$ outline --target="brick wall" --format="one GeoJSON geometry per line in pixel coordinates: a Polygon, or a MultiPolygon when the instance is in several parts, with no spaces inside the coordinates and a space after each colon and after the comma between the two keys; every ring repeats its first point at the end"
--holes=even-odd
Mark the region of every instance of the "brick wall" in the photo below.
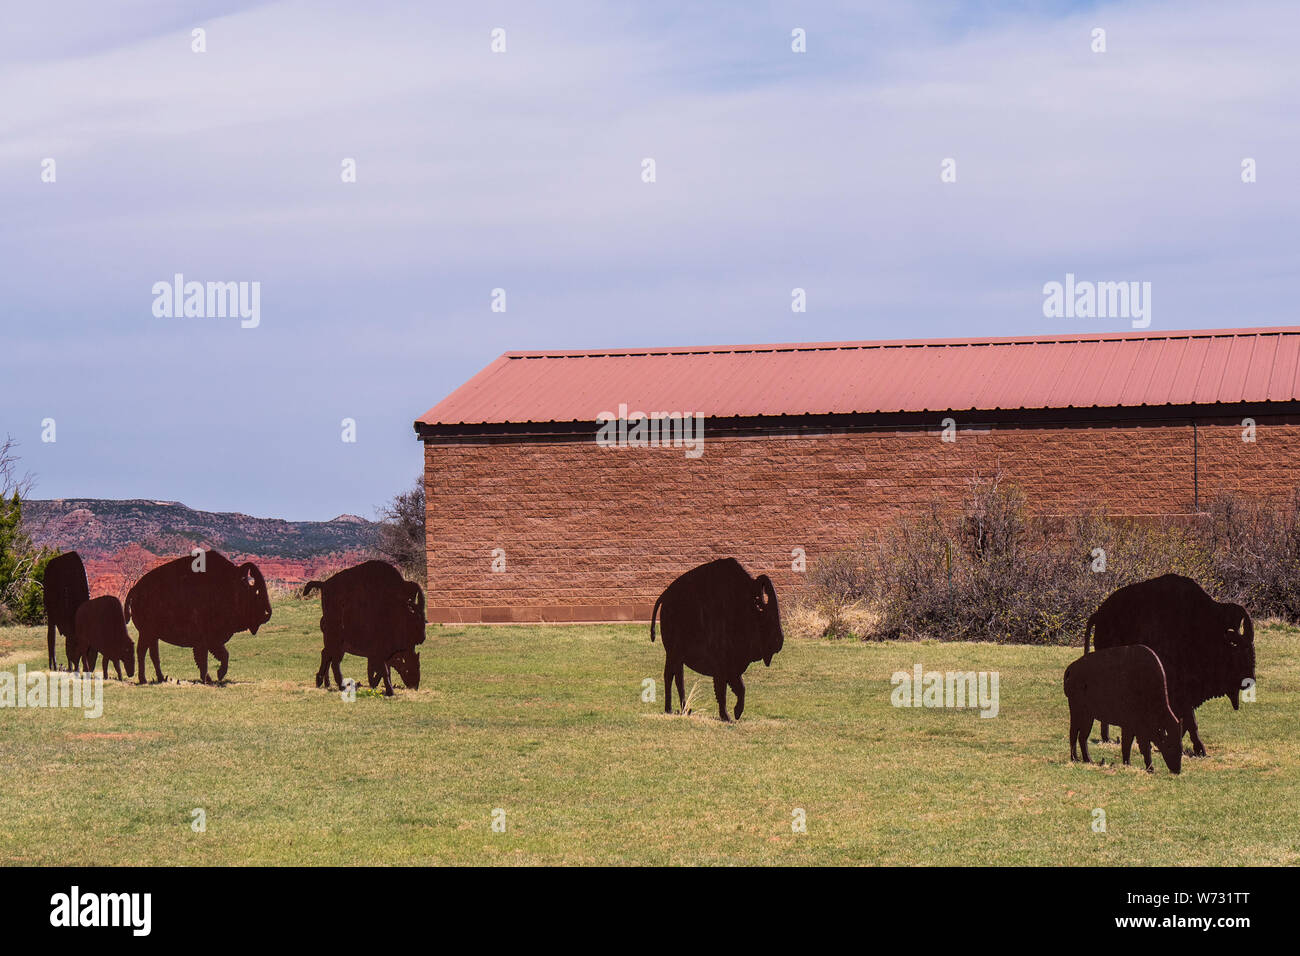
{"type": "MultiPolygon", "coordinates": [[[[991,426],[959,429],[956,443],[942,442],[937,431],[880,429],[810,436],[709,437],[702,457],[688,460],[681,449],[600,448],[593,440],[425,444],[429,615],[431,621],[648,620],[654,599],[678,573],[713,558],[734,555],[753,573],[770,573],[779,591],[800,583],[790,566],[792,548],[804,547],[810,565],[820,555],[843,548],[902,514],[915,512],[936,499],[959,501],[969,477],[1001,468],[1005,478],[1026,490],[1031,508],[1044,514],[1070,514],[1098,506],[1113,514],[1178,514],[1193,511],[1193,430],[1190,424],[991,426]],[[492,572],[492,550],[503,549],[506,571],[492,572]]],[[[1300,479],[1300,419],[1260,419],[1254,443],[1243,443],[1240,417],[1197,425],[1200,504],[1225,491],[1283,498],[1300,479]]]]}

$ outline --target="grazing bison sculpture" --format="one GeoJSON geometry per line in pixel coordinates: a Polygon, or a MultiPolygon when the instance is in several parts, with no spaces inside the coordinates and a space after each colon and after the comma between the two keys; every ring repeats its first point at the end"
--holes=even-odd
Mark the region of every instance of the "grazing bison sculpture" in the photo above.
{"type": "Polygon", "coordinates": [[[272,613],[263,574],[252,561],[237,566],[213,549],[201,555],[177,558],[148,572],[129,591],[125,606],[125,620],[134,622],[140,635],[137,647],[138,683],[145,684],[145,653],[149,652],[157,681],[163,681],[158,654],[158,641],[192,649],[202,683],[211,683],[206,656],[210,653],[218,660],[217,681],[224,680],[230,659],[226,644],[234,634],[246,630],[255,635],[261,625],[270,620],[272,613]]]}
{"type": "Polygon", "coordinates": [[[76,638],[69,641],[69,667],[93,672],[98,655],[103,655],[102,674],[107,679],[109,662],[113,664],[118,679],[122,680],[122,667],[125,666],[127,677],[135,676],[134,645],[128,634],[123,606],[116,596],[102,596],[81,604],[76,615],[76,638]]]}
{"type": "Polygon", "coordinates": [[[1083,762],[1089,762],[1087,739],[1095,719],[1117,723],[1122,729],[1121,750],[1124,764],[1129,764],[1132,744],[1136,738],[1147,772],[1152,772],[1151,744],[1155,743],[1171,773],[1178,774],[1181,768],[1183,728],[1169,701],[1165,670],[1158,655],[1146,645],[1127,645],[1097,651],[1083,656],[1068,666],[1064,675],[1064,691],[1069,703],[1071,761],[1076,760],[1076,742],[1081,752],[1083,762]]]}
{"type": "MultiPolygon", "coordinates": [[[[1122,587],[1107,597],[1088,621],[1085,633],[1085,654],[1091,643],[1098,650],[1132,644],[1145,644],[1159,656],[1167,676],[1170,701],[1192,743],[1195,757],[1207,754],[1195,721],[1195,709],[1212,698],[1226,696],[1237,710],[1244,681],[1255,678],[1254,631],[1250,616],[1240,604],[1215,602],[1193,579],[1174,574],[1122,587]]],[[[1102,719],[1102,740],[1109,740],[1109,723],[1102,719]]]]}
{"type": "Polygon", "coordinates": [[[369,683],[372,689],[382,680],[386,697],[393,694],[391,669],[395,667],[408,689],[418,689],[420,680],[419,655],[415,648],[425,640],[425,599],[419,584],[404,580],[396,568],[384,561],[369,561],[337,573],[325,581],[309,581],[302,591],[304,598],[319,590],[321,594],[322,614],[320,622],[324,645],[316,678],[316,686],[330,688],[330,669],[339,687],[343,685],[340,666],[344,653],[366,657],[369,683]]]}
{"type": "Polygon", "coordinates": [[[729,685],[736,694],[735,717],[738,721],[744,709],[745,689],[742,676],[749,664],[762,659],[769,667],[773,656],[783,648],[783,638],[776,592],[767,574],[753,579],[737,560],[728,558],[707,563],[682,574],[663,591],[652,610],[651,641],[655,640],[655,617],[659,617],[666,656],[664,678],[666,686],[665,713],[672,713],[672,683],[674,679],[685,711],[684,666],[712,678],[721,720],[727,721],[726,690],[729,685]]]}
{"type": "Polygon", "coordinates": [[[47,622],[48,665],[52,670],[58,667],[55,651],[56,630],[64,635],[70,666],[73,660],[71,652],[75,636],[75,619],[78,608],[89,599],[89,591],[85,567],[79,554],[75,550],[58,555],[50,560],[46,566],[43,579],[43,601],[47,622]]]}

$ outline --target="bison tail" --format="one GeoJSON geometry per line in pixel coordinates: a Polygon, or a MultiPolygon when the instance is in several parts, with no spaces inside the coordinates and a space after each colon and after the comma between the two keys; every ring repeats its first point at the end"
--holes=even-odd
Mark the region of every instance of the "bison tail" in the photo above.
{"type": "Polygon", "coordinates": [[[1089,653],[1089,647],[1091,635],[1095,630],[1097,616],[1095,612],[1088,620],[1085,629],[1085,654],[1089,653]]]}
{"type": "Polygon", "coordinates": [[[129,623],[131,620],[131,608],[134,595],[134,587],[128,593],[123,607],[124,615],[124,623],[129,623]]]}
{"type": "Polygon", "coordinates": [[[316,580],[307,582],[302,591],[302,597],[308,597],[316,590],[320,590],[323,586],[323,582],[316,580]]]}
{"type": "Polygon", "coordinates": [[[654,645],[654,619],[659,616],[659,605],[663,605],[663,594],[659,594],[659,600],[654,602],[654,610],[650,612],[650,643],[654,645]]]}

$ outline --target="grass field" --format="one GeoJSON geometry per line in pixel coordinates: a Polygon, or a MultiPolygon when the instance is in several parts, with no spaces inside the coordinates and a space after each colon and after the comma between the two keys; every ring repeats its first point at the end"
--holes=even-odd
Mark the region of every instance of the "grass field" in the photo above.
{"type": "MultiPolygon", "coordinates": [[[[162,645],[166,685],[106,684],[103,717],[87,720],[78,709],[0,709],[0,861],[10,864],[1211,864],[1295,864],[1300,861],[1300,734],[1300,631],[1262,627],[1257,637],[1259,697],[1236,713],[1220,698],[1198,711],[1209,758],[1184,760],[1182,776],[1171,776],[1157,755],[1155,775],[1119,765],[1117,745],[1094,745],[1101,767],[1069,764],[1061,673],[1077,650],[973,644],[788,641],[770,669],[750,667],[746,716],[735,726],[718,722],[710,682],[687,671],[687,688],[699,681],[694,715],[665,717],[661,701],[642,702],[642,679],[662,679],[663,652],[644,626],[432,627],[422,650],[423,686],[388,699],[363,693],[353,703],[313,686],[320,646],[318,603],[289,599],[259,635],[234,637],[229,684],[198,686],[189,650],[162,645]],[[971,710],[901,709],[890,705],[890,675],[920,663],[927,669],[1000,672],[1000,714],[990,720],[971,710]],[[794,809],[806,812],[807,833],[791,832],[794,809]],[[191,810],[206,812],[206,832],[193,832],[191,810]],[[1093,832],[1094,809],[1106,812],[1106,833],[1093,832]],[[491,828],[495,808],[505,810],[505,833],[491,828]]],[[[0,670],[44,667],[44,630],[0,629],[0,670]]],[[[348,657],[343,674],[364,679],[364,661],[348,657]]]]}

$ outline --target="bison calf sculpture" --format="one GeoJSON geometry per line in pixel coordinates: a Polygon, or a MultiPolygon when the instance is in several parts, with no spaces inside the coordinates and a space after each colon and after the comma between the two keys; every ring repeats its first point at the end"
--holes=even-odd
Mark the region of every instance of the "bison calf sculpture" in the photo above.
{"type": "Polygon", "coordinates": [[[1118,724],[1122,730],[1121,750],[1124,764],[1129,764],[1132,741],[1136,738],[1148,772],[1152,772],[1151,744],[1155,743],[1171,773],[1178,774],[1181,768],[1183,727],[1169,702],[1165,669],[1155,651],[1144,645],[1127,645],[1086,654],[1068,666],[1064,675],[1064,691],[1069,703],[1071,761],[1076,760],[1076,742],[1081,752],[1083,762],[1089,762],[1087,739],[1095,719],[1118,724]]]}
{"type": "Polygon", "coordinates": [[[201,555],[176,559],[148,572],[129,591],[125,607],[125,620],[135,622],[140,637],[137,649],[138,683],[145,684],[145,653],[149,652],[158,682],[164,681],[159,662],[158,641],[192,649],[202,683],[211,683],[206,659],[210,652],[219,662],[217,681],[223,680],[228,670],[229,654],[225,645],[235,633],[246,630],[255,635],[261,625],[270,620],[272,612],[263,575],[255,564],[248,562],[238,566],[213,549],[201,555]]]}
{"type": "MultiPolygon", "coordinates": [[[[1255,677],[1254,624],[1242,605],[1214,601],[1194,580],[1173,573],[1120,588],[1110,595],[1088,620],[1085,635],[1085,654],[1090,640],[1098,650],[1125,645],[1143,644],[1157,652],[1167,675],[1170,702],[1191,739],[1194,757],[1207,754],[1198,732],[1194,709],[1214,697],[1227,696],[1235,710],[1239,708],[1239,697],[1244,681],[1255,677]]],[[[1102,722],[1102,740],[1109,740],[1107,721],[1102,722]]]]}
{"type": "Polygon", "coordinates": [[[414,648],[425,640],[425,605],[423,592],[417,583],[404,580],[396,568],[382,561],[369,561],[337,573],[325,581],[309,581],[302,591],[304,598],[318,589],[321,593],[322,615],[320,622],[324,644],[315,685],[330,688],[329,675],[331,668],[337,684],[342,688],[341,661],[345,653],[366,657],[370,687],[383,680],[385,696],[392,696],[391,668],[396,668],[407,688],[418,689],[420,680],[419,654],[414,648]]]}
{"type": "Polygon", "coordinates": [[[737,560],[728,557],[702,565],[682,574],[664,590],[652,610],[651,641],[655,641],[655,618],[660,618],[665,656],[664,681],[666,686],[665,713],[672,713],[672,683],[675,678],[679,698],[685,711],[684,666],[712,678],[721,720],[728,721],[726,690],[729,685],[736,694],[734,714],[738,721],[744,709],[745,689],[742,676],[749,664],[762,659],[769,667],[773,656],[783,648],[783,638],[776,592],[767,574],[753,579],[737,560]]]}
{"type": "Polygon", "coordinates": [[[76,638],[69,641],[69,667],[77,666],[93,673],[98,655],[103,655],[102,674],[107,679],[109,662],[113,663],[117,678],[121,681],[123,665],[128,677],[135,676],[134,645],[128,634],[123,606],[115,596],[104,596],[82,603],[76,614],[76,638]]]}
{"type": "Polygon", "coordinates": [[[48,663],[51,670],[57,669],[55,650],[56,629],[64,635],[70,667],[73,663],[72,652],[76,630],[75,618],[78,608],[90,598],[85,566],[78,552],[72,551],[55,556],[46,566],[43,579],[43,601],[47,622],[48,663]]]}

